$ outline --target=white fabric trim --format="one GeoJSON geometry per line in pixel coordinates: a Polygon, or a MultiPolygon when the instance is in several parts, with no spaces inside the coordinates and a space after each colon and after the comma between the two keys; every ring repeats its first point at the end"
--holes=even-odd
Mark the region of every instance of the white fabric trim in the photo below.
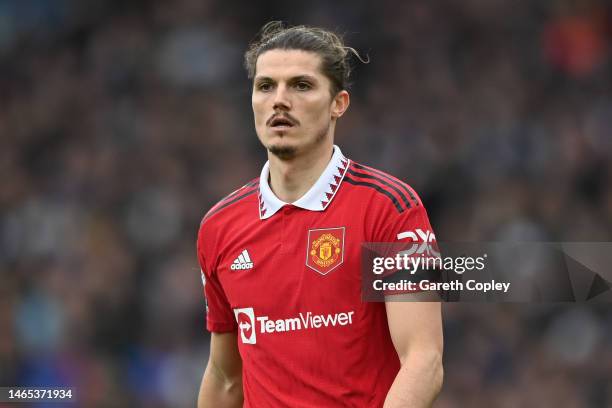
{"type": "MultiPolygon", "coordinates": [[[[323,211],[333,199],[340,185],[349,166],[350,160],[344,157],[339,147],[334,144],[334,152],[329,163],[315,184],[300,198],[292,204],[298,207],[312,211],[323,211]]],[[[263,167],[260,175],[259,184],[259,209],[260,219],[265,219],[269,218],[285,205],[289,204],[279,199],[272,191],[268,184],[269,172],[269,160],[263,167]]]]}

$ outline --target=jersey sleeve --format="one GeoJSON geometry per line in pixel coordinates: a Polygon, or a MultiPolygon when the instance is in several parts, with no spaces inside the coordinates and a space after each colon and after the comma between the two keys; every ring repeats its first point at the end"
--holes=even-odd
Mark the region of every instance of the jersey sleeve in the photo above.
{"type": "Polygon", "coordinates": [[[205,246],[203,242],[202,232],[201,231],[198,238],[197,247],[198,259],[201,270],[201,275],[206,306],[206,327],[211,332],[216,332],[220,333],[234,331],[237,327],[231,307],[221,284],[218,278],[218,275],[211,265],[207,264],[205,254],[205,246]]]}
{"type": "Polygon", "coordinates": [[[377,242],[396,243],[398,242],[431,243],[435,242],[435,235],[429,221],[427,213],[422,204],[420,204],[400,213],[394,210],[388,212],[385,216],[386,222],[382,223],[380,230],[375,232],[377,242]]]}
{"type": "MultiPolygon", "coordinates": [[[[436,237],[429,220],[428,215],[421,201],[417,197],[417,204],[410,208],[400,213],[394,208],[388,208],[382,212],[383,221],[379,223],[379,228],[375,233],[374,238],[376,242],[385,243],[381,250],[380,256],[389,257],[394,257],[399,254],[408,256],[413,261],[411,270],[391,270],[382,275],[383,279],[388,282],[407,280],[413,282],[417,285],[420,280],[440,280],[440,270],[436,268],[436,263],[432,261],[440,256],[436,241],[436,237]]],[[[384,295],[391,295],[422,291],[417,287],[411,290],[385,290],[384,295]]]]}

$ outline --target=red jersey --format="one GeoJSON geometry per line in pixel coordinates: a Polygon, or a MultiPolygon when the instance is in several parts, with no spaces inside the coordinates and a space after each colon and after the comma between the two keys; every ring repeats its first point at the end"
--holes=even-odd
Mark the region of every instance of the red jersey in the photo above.
{"type": "Polygon", "coordinates": [[[207,303],[207,329],[213,332],[236,332],[243,365],[244,407],[381,407],[401,364],[390,337],[384,303],[366,303],[361,300],[361,242],[398,242],[398,236],[414,235],[418,229],[432,235],[426,211],[416,193],[407,185],[393,177],[345,158],[335,145],[333,157],[319,179],[303,197],[291,204],[285,203],[276,197],[268,185],[269,165],[264,166],[260,176],[215,205],[204,218],[199,231],[197,248],[207,303]]]}

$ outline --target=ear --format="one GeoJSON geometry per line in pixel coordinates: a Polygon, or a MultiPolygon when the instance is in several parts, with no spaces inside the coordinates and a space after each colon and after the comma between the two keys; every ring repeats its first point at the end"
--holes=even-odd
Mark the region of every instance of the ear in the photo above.
{"type": "Polygon", "coordinates": [[[342,116],[348,108],[350,103],[350,95],[346,90],[342,90],[336,94],[332,101],[331,110],[331,115],[334,120],[342,116]]]}

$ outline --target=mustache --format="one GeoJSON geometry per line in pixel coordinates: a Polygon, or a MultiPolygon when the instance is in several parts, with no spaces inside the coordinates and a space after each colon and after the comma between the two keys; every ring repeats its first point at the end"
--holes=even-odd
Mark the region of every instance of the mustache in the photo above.
{"type": "Polygon", "coordinates": [[[299,125],[299,121],[288,113],[280,113],[278,114],[274,114],[267,120],[266,125],[270,126],[272,122],[276,119],[283,119],[288,121],[293,125],[299,125]]]}

